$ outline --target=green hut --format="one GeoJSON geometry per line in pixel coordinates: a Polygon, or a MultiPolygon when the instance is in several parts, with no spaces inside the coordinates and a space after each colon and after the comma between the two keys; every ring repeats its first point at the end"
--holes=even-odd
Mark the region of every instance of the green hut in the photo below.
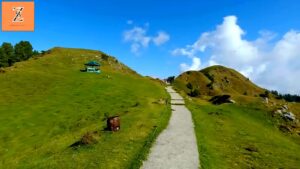
{"type": "Polygon", "coordinates": [[[101,64],[95,61],[90,61],[85,64],[86,68],[86,72],[96,73],[100,73],[100,68],[99,70],[100,65],[101,64]]]}

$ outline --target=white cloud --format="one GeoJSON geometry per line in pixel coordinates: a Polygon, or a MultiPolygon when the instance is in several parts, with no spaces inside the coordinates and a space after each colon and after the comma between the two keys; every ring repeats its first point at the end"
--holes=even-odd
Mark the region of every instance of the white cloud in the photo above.
{"type": "MultiPolygon", "coordinates": [[[[208,55],[206,60],[203,65],[197,65],[203,67],[212,65],[221,64],[236,69],[256,82],[264,87],[271,89],[275,89],[284,92],[295,93],[300,94],[300,87],[294,82],[300,75],[300,33],[296,31],[292,30],[286,33],[281,39],[276,42],[270,43],[274,38],[277,35],[268,31],[260,31],[260,37],[253,41],[246,40],[243,36],[245,35],[245,31],[237,24],[237,16],[226,16],[224,19],[222,24],[218,25],[214,31],[202,33],[200,37],[194,44],[185,46],[186,47],[173,50],[172,55],[183,55],[193,59],[199,55],[208,55]]],[[[183,67],[187,66],[185,63],[180,65],[181,71],[183,67]]]]}
{"type": "Polygon", "coordinates": [[[192,63],[193,64],[189,65],[185,63],[180,64],[181,71],[185,72],[184,71],[194,70],[198,71],[196,70],[200,70],[201,66],[201,59],[197,57],[193,57],[192,59],[192,63]]]}
{"type": "MultiPolygon", "coordinates": [[[[124,41],[127,42],[131,43],[131,52],[135,54],[139,54],[141,48],[147,48],[152,41],[156,46],[159,46],[169,41],[170,37],[166,32],[160,31],[157,36],[151,36],[147,34],[149,25],[147,22],[145,25],[145,27],[140,27],[136,26],[129,30],[124,31],[123,36],[124,41]]],[[[130,23],[132,24],[133,22],[131,21],[130,23]]]]}
{"type": "MultiPolygon", "coordinates": [[[[188,58],[193,58],[195,56],[195,52],[192,50],[187,49],[183,48],[179,48],[172,51],[173,56],[174,55],[182,55],[190,57],[188,58]]],[[[188,46],[187,48],[189,48],[188,46]]]]}
{"type": "Polygon", "coordinates": [[[157,37],[154,37],[153,40],[154,44],[158,46],[159,46],[165,43],[170,40],[170,36],[166,33],[162,31],[160,33],[159,31],[157,37]]]}
{"type": "Polygon", "coordinates": [[[142,47],[148,47],[149,44],[152,38],[146,35],[147,30],[143,28],[139,27],[135,27],[132,29],[124,32],[123,37],[126,42],[131,42],[131,51],[134,53],[138,53],[139,49],[142,47]]]}

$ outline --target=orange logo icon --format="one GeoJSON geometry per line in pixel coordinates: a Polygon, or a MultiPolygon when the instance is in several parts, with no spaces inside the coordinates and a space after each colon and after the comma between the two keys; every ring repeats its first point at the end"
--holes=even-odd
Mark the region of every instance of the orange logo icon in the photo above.
{"type": "Polygon", "coordinates": [[[34,31],[34,2],[2,2],[2,31],[34,31]]]}
{"type": "Polygon", "coordinates": [[[23,22],[24,20],[24,18],[22,18],[22,14],[24,7],[15,7],[14,6],[13,11],[17,12],[14,14],[16,15],[13,20],[13,22],[23,22]]]}

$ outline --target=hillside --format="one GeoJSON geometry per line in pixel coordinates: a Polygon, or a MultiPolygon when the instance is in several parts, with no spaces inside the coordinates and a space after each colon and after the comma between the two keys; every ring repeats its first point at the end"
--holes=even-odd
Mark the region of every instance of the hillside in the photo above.
{"type": "Polygon", "coordinates": [[[265,90],[259,87],[253,83],[247,78],[242,75],[238,72],[232,69],[227,68],[222,66],[214,66],[206,68],[200,71],[190,71],[180,74],[175,80],[174,85],[183,90],[187,93],[189,93],[191,89],[188,88],[187,84],[190,83],[194,89],[198,89],[201,95],[211,95],[230,94],[234,94],[254,96],[265,92],[265,90]]]}
{"type": "Polygon", "coordinates": [[[192,112],[198,144],[201,164],[203,169],[224,169],[233,168],[237,169],[254,168],[258,169],[277,168],[281,168],[298,169],[300,165],[300,134],[284,131],[279,128],[277,122],[282,121],[281,126],[285,126],[289,122],[272,117],[264,104],[258,99],[252,102],[245,102],[238,104],[224,104],[216,106],[202,99],[194,99],[190,100],[186,100],[188,109],[192,112]]]}
{"type": "Polygon", "coordinates": [[[158,101],[169,99],[164,86],[157,82],[141,76],[120,62],[115,58],[98,51],[78,49],[54,48],[40,56],[34,57],[27,61],[17,63],[13,66],[4,69],[0,75],[0,161],[0,168],[138,168],[140,162],[145,156],[153,140],[166,125],[170,114],[170,105],[162,104],[158,101]],[[121,121],[121,128],[119,132],[112,133],[105,130],[106,124],[106,116],[120,115],[121,121]],[[84,64],[91,60],[100,61],[102,73],[98,74],[83,72],[79,71],[84,68],[84,64]],[[77,142],[87,138],[86,145],[71,147],[77,142]]]}
{"type": "Polygon", "coordinates": [[[188,109],[192,112],[198,144],[201,164],[202,168],[206,169],[249,168],[288,168],[295,169],[300,167],[300,125],[299,121],[300,117],[300,103],[289,103],[281,99],[276,99],[273,95],[269,95],[268,101],[259,96],[267,91],[259,87],[235,70],[220,66],[214,66],[198,71],[192,71],[186,72],[177,77],[174,82],[174,87],[185,96],[188,109]],[[234,100],[233,104],[224,104],[218,105],[212,104],[211,99],[216,95],[225,95],[230,95],[234,100]],[[291,120],[284,117],[288,112],[292,112],[297,119],[291,120]],[[191,92],[198,89],[199,95],[191,97],[191,92]]]}

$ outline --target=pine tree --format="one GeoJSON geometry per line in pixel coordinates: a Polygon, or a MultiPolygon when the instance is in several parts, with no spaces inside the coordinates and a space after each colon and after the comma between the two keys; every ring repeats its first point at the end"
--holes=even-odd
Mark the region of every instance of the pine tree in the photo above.
{"type": "Polygon", "coordinates": [[[29,43],[31,42],[25,41],[21,41],[15,45],[15,53],[16,61],[22,61],[27,60],[33,56],[33,48],[31,44],[29,43]]]}
{"type": "Polygon", "coordinates": [[[0,47],[0,69],[2,67],[6,67],[7,65],[7,61],[3,52],[2,47],[0,47]]]}
{"type": "Polygon", "coordinates": [[[4,67],[11,66],[14,62],[15,58],[14,60],[14,49],[12,45],[12,44],[4,42],[1,47],[0,54],[0,67],[4,67]]]}

